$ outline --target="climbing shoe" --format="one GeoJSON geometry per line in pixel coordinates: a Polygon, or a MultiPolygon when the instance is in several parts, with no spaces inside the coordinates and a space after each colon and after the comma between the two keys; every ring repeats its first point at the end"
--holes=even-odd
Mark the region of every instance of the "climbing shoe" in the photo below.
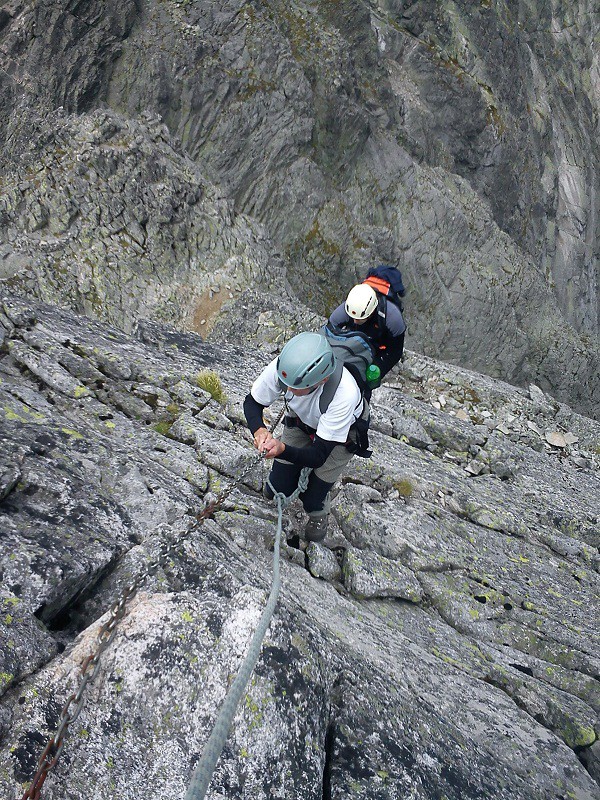
{"type": "Polygon", "coordinates": [[[315,518],[309,518],[304,530],[304,536],[306,540],[314,542],[322,541],[326,536],[328,527],[327,516],[323,516],[315,518]]]}

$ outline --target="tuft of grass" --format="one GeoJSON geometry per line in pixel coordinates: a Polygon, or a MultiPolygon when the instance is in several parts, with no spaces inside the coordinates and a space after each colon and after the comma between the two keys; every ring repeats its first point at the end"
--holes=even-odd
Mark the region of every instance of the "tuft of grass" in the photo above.
{"type": "Polygon", "coordinates": [[[212,398],[222,405],[226,404],[227,397],[223,389],[220,378],[216,372],[206,369],[199,371],[196,377],[196,382],[197,386],[206,391],[212,396],[212,398]]]}
{"type": "Polygon", "coordinates": [[[401,479],[393,482],[393,486],[398,492],[400,496],[407,498],[412,496],[414,488],[410,481],[406,479],[401,479]]]}

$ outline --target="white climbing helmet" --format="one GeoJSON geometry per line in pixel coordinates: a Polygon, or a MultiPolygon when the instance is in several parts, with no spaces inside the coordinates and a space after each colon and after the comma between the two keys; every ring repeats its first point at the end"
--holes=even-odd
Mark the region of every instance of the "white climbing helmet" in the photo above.
{"type": "Polygon", "coordinates": [[[348,294],[345,304],[345,308],[346,312],[350,318],[360,321],[366,320],[374,312],[377,307],[377,296],[375,290],[367,284],[362,283],[353,287],[348,294]]]}

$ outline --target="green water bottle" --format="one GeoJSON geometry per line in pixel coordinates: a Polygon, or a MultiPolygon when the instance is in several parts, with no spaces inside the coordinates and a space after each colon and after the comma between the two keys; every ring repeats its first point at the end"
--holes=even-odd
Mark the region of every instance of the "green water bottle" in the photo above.
{"type": "Polygon", "coordinates": [[[365,374],[367,386],[370,388],[376,388],[379,384],[381,373],[380,369],[376,364],[371,364],[367,369],[365,374]]]}

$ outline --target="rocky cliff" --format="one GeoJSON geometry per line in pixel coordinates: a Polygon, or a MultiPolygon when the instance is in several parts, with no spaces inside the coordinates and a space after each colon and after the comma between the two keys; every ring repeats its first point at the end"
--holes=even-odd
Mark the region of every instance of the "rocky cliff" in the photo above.
{"type": "MultiPolygon", "coordinates": [[[[598,517],[600,427],[531,385],[525,390],[412,353],[386,386],[374,392],[371,460],[353,459],[333,499],[333,529],[323,544],[300,550],[285,546],[281,599],[209,790],[209,798],[285,798],[289,800],[434,800],[596,800],[600,799],[598,589],[600,531],[598,517]]],[[[271,358],[274,321],[267,310],[255,330],[256,348],[217,345],[154,323],[140,323],[134,336],[68,312],[6,295],[0,307],[0,788],[6,798],[20,797],[71,692],[79,685],[82,662],[97,649],[96,636],[112,605],[137,576],[142,580],[83,694],[83,707],[41,792],[45,800],[148,798],[181,800],[228,686],[242,659],[269,589],[276,512],[260,495],[265,466],[257,463],[241,414],[242,399],[255,373],[271,358]],[[198,521],[209,492],[228,494],[210,519],[198,521]],[[207,370],[217,371],[222,385],[207,382],[207,370]]],[[[303,523],[299,510],[291,506],[283,523],[289,536],[303,523]]]]}
{"type": "Polygon", "coordinates": [[[526,386],[531,381],[590,415],[599,408],[598,201],[599,14],[592,0],[575,3],[360,0],[263,3],[159,0],[27,2],[12,0],[0,10],[0,253],[0,277],[14,289],[96,315],[128,331],[139,317],[152,317],[205,333],[226,302],[253,286],[261,297],[270,289],[320,313],[330,310],[367,266],[382,261],[400,265],[406,277],[411,341],[416,349],[526,386]]]}

